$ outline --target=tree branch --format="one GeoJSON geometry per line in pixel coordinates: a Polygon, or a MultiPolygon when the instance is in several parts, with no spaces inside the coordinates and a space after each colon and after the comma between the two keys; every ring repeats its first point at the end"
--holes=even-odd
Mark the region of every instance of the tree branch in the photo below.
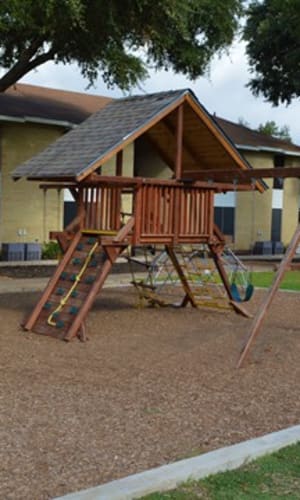
{"type": "Polygon", "coordinates": [[[26,74],[33,69],[46,62],[54,58],[55,52],[52,48],[47,52],[39,55],[30,61],[32,56],[36,51],[38,47],[37,43],[34,43],[27,49],[22,54],[19,60],[0,80],[0,92],[3,92],[26,74]]]}

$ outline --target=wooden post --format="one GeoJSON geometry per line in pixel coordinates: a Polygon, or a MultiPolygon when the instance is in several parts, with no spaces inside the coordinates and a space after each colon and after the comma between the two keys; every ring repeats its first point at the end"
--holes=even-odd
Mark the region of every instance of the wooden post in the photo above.
{"type": "Polygon", "coordinates": [[[230,300],[234,300],[232,295],[229,281],[221,259],[219,253],[214,247],[214,245],[209,245],[209,249],[211,250],[214,262],[216,266],[222,281],[225,289],[230,300]]]}
{"type": "Polygon", "coordinates": [[[186,294],[181,306],[186,305],[186,301],[188,300],[190,301],[192,306],[196,308],[197,308],[197,304],[194,297],[193,293],[186,278],[174,251],[172,247],[168,245],[165,246],[166,250],[180,279],[181,283],[186,294]]]}
{"type": "Polygon", "coordinates": [[[118,233],[113,239],[113,242],[116,243],[124,242],[125,239],[133,228],[134,228],[135,221],[135,217],[133,216],[127,221],[126,225],[121,228],[118,233]]]}
{"type": "Polygon", "coordinates": [[[181,104],[178,108],[177,113],[177,117],[176,138],[176,148],[175,169],[175,178],[179,180],[182,176],[182,160],[183,138],[183,104],[181,104]]]}
{"type": "Polygon", "coordinates": [[[241,304],[234,301],[232,294],[230,285],[222,260],[220,256],[220,249],[216,250],[213,245],[210,244],[209,247],[212,253],[213,259],[220,276],[229,299],[230,304],[234,308],[236,312],[246,317],[252,317],[246,309],[241,304]]]}
{"type": "Polygon", "coordinates": [[[243,346],[241,354],[238,363],[237,367],[240,368],[243,364],[245,360],[254,341],[258,335],[263,321],[268,310],[271,304],[283,278],[285,273],[289,266],[296,252],[300,239],[300,224],[299,224],[294,234],[289,246],[281,263],[276,274],[272,285],[268,292],[267,296],[259,308],[254,319],[252,324],[244,346],[243,346]]]}
{"type": "Polygon", "coordinates": [[[142,225],[142,211],[143,207],[142,206],[142,201],[145,205],[145,200],[142,200],[142,187],[143,186],[139,185],[135,187],[134,192],[134,201],[133,199],[134,207],[134,214],[135,222],[133,238],[132,245],[135,246],[139,244],[141,235],[142,225]]]}
{"type": "Polygon", "coordinates": [[[77,215],[79,216],[80,220],[80,229],[82,229],[84,227],[85,223],[84,217],[82,217],[82,214],[86,215],[83,197],[83,189],[81,186],[78,191],[78,197],[76,201],[77,207],[77,215]]]}

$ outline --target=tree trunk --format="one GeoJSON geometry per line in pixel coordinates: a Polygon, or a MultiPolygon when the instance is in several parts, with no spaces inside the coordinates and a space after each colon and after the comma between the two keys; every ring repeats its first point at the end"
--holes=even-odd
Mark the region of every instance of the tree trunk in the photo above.
{"type": "Polygon", "coordinates": [[[22,77],[33,69],[41,65],[49,60],[53,59],[54,55],[54,52],[51,48],[49,51],[36,57],[36,58],[31,60],[21,57],[19,61],[10,69],[7,72],[0,80],[0,92],[4,92],[6,90],[11,86],[19,81],[22,77]]]}

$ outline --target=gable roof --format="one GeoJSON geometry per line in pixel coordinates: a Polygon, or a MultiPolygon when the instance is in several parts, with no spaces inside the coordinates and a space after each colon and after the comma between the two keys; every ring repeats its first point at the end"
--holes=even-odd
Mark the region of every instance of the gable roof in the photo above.
{"type": "Polygon", "coordinates": [[[38,155],[26,162],[14,171],[13,176],[18,177],[26,176],[32,178],[76,178],[82,174],[119,145],[128,137],[138,130],[161,111],[172,104],[181,95],[183,91],[175,91],[151,95],[126,98],[112,101],[102,109],[92,115],[78,126],[57,140],[38,155]]]}
{"type": "Polygon", "coordinates": [[[244,158],[240,155],[231,141],[218,126],[189,89],[185,89],[158,93],[149,95],[135,96],[111,101],[102,109],[92,115],[80,125],[60,138],[39,154],[18,167],[13,173],[14,178],[25,177],[33,179],[56,180],[67,179],[80,181],[115,154],[144,133],[149,133],[149,138],[164,153],[165,157],[174,158],[175,149],[174,132],[176,128],[176,109],[179,105],[184,103],[185,127],[183,163],[186,170],[197,170],[200,164],[202,168],[239,168],[246,169],[251,168],[244,158]]]}
{"type": "MultiPolygon", "coordinates": [[[[0,93],[0,121],[7,121],[30,122],[61,126],[65,128],[72,128],[82,122],[93,113],[105,107],[108,103],[114,101],[110,97],[70,91],[66,91],[33,85],[17,83],[7,89],[4,93],[0,93]]],[[[239,150],[279,153],[294,156],[300,156],[300,146],[256,131],[244,126],[214,115],[212,116],[215,121],[227,135],[239,150]]]]}

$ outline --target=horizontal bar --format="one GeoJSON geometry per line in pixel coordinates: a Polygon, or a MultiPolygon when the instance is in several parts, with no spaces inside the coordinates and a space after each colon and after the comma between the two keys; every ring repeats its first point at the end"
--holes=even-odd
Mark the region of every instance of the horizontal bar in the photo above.
{"type": "MultiPolygon", "coordinates": [[[[178,187],[182,188],[186,187],[192,189],[201,189],[209,191],[220,192],[237,190],[242,191],[248,191],[252,189],[251,184],[239,184],[238,186],[232,182],[212,182],[207,170],[204,175],[208,178],[208,181],[202,180],[196,180],[200,177],[197,172],[197,178],[191,178],[179,180],[171,180],[149,178],[133,177],[135,178],[127,177],[105,176],[96,175],[90,177],[86,180],[78,184],[62,182],[63,183],[52,183],[48,184],[44,183],[40,184],[41,189],[56,189],[81,187],[83,188],[107,186],[131,187],[140,186],[159,186],[178,187]]],[[[196,173],[189,173],[188,176],[192,176],[196,173]]]]}
{"type": "Polygon", "coordinates": [[[243,181],[247,180],[269,178],[296,178],[300,177],[300,166],[295,167],[286,167],[264,168],[257,168],[245,170],[231,169],[220,169],[192,171],[188,171],[184,172],[184,175],[192,180],[202,179],[205,180],[215,180],[218,182],[239,180],[240,179],[243,181]]]}

